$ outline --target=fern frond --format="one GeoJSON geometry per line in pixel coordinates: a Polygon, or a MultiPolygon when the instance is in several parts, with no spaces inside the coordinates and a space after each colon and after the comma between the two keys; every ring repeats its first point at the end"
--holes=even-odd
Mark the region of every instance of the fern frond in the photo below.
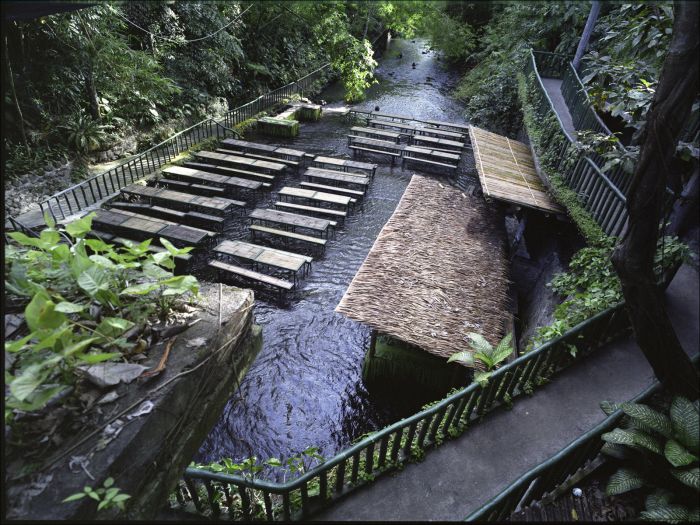
{"type": "Polygon", "coordinates": [[[448,359],[448,363],[456,361],[467,365],[468,366],[474,366],[474,357],[472,353],[467,351],[463,351],[461,352],[457,352],[451,355],[448,359]]]}
{"type": "Polygon", "coordinates": [[[480,334],[474,332],[470,332],[466,335],[469,339],[472,347],[475,351],[483,353],[490,356],[493,354],[493,348],[491,344],[480,334]]]}

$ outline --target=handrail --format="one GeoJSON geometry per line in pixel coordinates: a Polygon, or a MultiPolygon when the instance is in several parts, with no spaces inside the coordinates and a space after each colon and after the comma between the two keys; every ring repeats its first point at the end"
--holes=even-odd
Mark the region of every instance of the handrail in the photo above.
{"type": "MultiPolygon", "coordinates": [[[[617,409],[593,428],[577,438],[554,455],[534,467],[514,481],[505,489],[467,517],[464,521],[503,521],[519,508],[527,506],[558,488],[569,478],[578,472],[597,456],[603,444],[601,436],[615,427],[624,415],[622,409],[617,409]]],[[[657,380],[632,399],[631,403],[642,403],[661,390],[661,385],[657,380]]],[[[697,367],[700,355],[696,353],[691,360],[697,367]]]]}
{"type": "MultiPolygon", "coordinates": [[[[238,133],[231,128],[243,121],[278,103],[296,93],[303,93],[319,75],[323,71],[329,68],[331,64],[325,64],[297,80],[260,96],[254,100],[228,111],[221,117],[217,119],[210,117],[174,134],[144,151],[135,155],[104,172],[94,175],[39,202],[41,213],[50,213],[54,220],[64,219],[111,197],[128,184],[147,176],[167,162],[171,162],[178,154],[213,136],[219,137],[238,133]]],[[[11,223],[13,218],[8,217],[11,223]]]]}
{"type": "Polygon", "coordinates": [[[294,480],[284,483],[252,479],[242,476],[212,472],[196,468],[188,468],[184,475],[185,486],[180,486],[176,493],[181,504],[191,500],[200,513],[207,507],[216,514],[222,511],[215,495],[217,489],[230,495],[235,488],[241,497],[244,519],[250,519],[250,491],[263,493],[266,519],[274,520],[274,509],[270,495],[282,496],[283,519],[287,520],[292,518],[290,502],[293,494],[298,491],[301,497],[300,516],[316,510],[308,499],[309,485],[318,483],[321,505],[325,506],[341,495],[367,482],[359,476],[360,467],[368,478],[381,474],[408,460],[414,447],[425,449],[435,444],[448,435],[458,434],[481,416],[521,395],[583,355],[589,353],[600,344],[628,329],[629,325],[623,302],[596,315],[533,351],[519,357],[493,374],[485,386],[474,383],[440,401],[434,405],[384,428],[363,439],[294,480]],[[576,359],[569,353],[571,344],[579,346],[576,359]],[[205,497],[198,494],[197,482],[206,489],[205,497]],[[347,480],[346,472],[351,466],[351,474],[347,480]],[[335,476],[331,487],[330,479],[335,476]]]}
{"type": "Polygon", "coordinates": [[[541,100],[533,106],[539,117],[544,117],[545,113],[554,117],[557,124],[546,130],[546,137],[540,137],[535,145],[540,151],[536,153],[542,158],[549,156],[554,157],[553,164],[569,187],[579,195],[582,205],[598,223],[607,235],[618,236],[623,232],[627,221],[626,198],[623,192],[588,155],[577,149],[577,142],[566,130],[552,100],[546,90],[537,64],[534,51],[530,48],[530,57],[527,62],[530,72],[536,79],[536,95],[541,100]],[[557,139],[556,134],[560,135],[562,139],[557,139]]]}

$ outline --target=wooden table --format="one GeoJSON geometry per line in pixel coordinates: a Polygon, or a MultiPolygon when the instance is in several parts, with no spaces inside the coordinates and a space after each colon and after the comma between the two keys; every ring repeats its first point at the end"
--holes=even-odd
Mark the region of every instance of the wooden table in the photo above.
{"type": "Polygon", "coordinates": [[[245,203],[219,197],[206,197],[165,189],[158,189],[137,185],[131,185],[121,189],[122,193],[141,197],[145,197],[153,201],[160,201],[188,208],[200,208],[219,215],[224,215],[234,206],[244,207],[245,203]]]}
{"type": "Polygon", "coordinates": [[[377,164],[360,162],[349,159],[345,159],[321,156],[316,156],[312,162],[315,165],[322,167],[329,165],[339,168],[343,171],[348,171],[352,169],[359,170],[364,173],[366,173],[372,178],[376,172],[377,164]]]}
{"type": "Polygon", "coordinates": [[[396,115],[392,114],[375,112],[370,112],[367,119],[368,121],[373,118],[376,119],[380,119],[392,121],[396,121],[403,122],[416,120],[413,117],[407,116],[396,115]]]}
{"type": "Polygon", "coordinates": [[[336,204],[346,209],[350,206],[352,200],[351,197],[330,193],[321,192],[313,190],[293,187],[284,187],[277,193],[281,197],[295,197],[314,201],[322,203],[332,204],[336,204]]]}
{"type": "Polygon", "coordinates": [[[311,265],[311,258],[305,256],[242,241],[232,241],[226,240],[215,247],[214,251],[225,255],[245,259],[252,262],[257,266],[257,264],[262,264],[289,271],[293,273],[296,281],[296,275],[301,269],[304,274],[311,265]]]}
{"type": "Polygon", "coordinates": [[[368,120],[368,126],[375,128],[380,128],[384,129],[388,128],[392,129],[396,129],[400,131],[400,134],[407,135],[411,135],[415,133],[418,128],[416,126],[412,125],[389,121],[381,120],[368,120]]]}
{"type": "MultiPolygon", "coordinates": [[[[452,161],[458,163],[460,159],[460,155],[446,152],[439,150],[432,149],[414,146],[407,146],[404,150],[404,154],[409,153],[415,154],[419,156],[432,157],[436,157],[444,161],[452,161]]],[[[411,157],[411,155],[407,155],[405,156],[411,157]]]]}
{"type": "Polygon", "coordinates": [[[293,227],[292,228],[299,227],[319,232],[323,235],[327,235],[331,223],[329,220],[274,210],[261,208],[257,208],[249,214],[248,218],[254,223],[255,221],[275,223],[293,227]]]}
{"type": "Polygon", "coordinates": [[[244,166],[248,169],[253,169],[265,173],[278,174],[284,172],[286,165],[278,163],[247,157],[208,151],[194,152],[195,157],[232,165],[244,166]]]}
{"type": "Polygon", "coordinates": [[[441,121],[427,120],[425,123],[438,128],[444,128],[450,130],[454,130],[458,132],[462,132],[464,134],[468,133],[470,126],[467,124],[460,124],[441,121]]]}
{"type": "Polygon", "coordinates": [[[353,184],[363,186],[365,189],[370,183],[369,177],[357,174],[357,175],[349,173],[310,167],[306,169],[302,175],[309,179],[319,179],[326,180],[348,184],[353,184]]]}
{"type": "MultiPolygon", "coordinates": [[[[393,132],[367,127],[354,126],[351,128],[351,132],[359,135],[371,138],[390,139],[398,144],[400,141],[401,134],[393,132]]],[[[348,135],[348,143],[350,142],[350,138],[354,135],[350,134],[352,135],[348,135]]]]}
{"type": "Polygon", "coordinates": [[[174,166],[163,169],[162,173],[167,175],[171,178],[178,180],[190,180],[205,181],[219,186],[228,187],[239,189],[259,190],[263,186],[262,182],[250,180],[232,176],[228,176],[180,166],[174,166]]]}
{"type": "Polygon", "coordinates": [[[304,158],[305,152],[300,150],[257,143],[236,139],[226,139],[221,142],[223,146],[229,145],[247,152],[250,151],[257,151],[266,153],[275,154],[283,158],[300,161],[304,158]]]}
{"type": "Polygon", "coordinates": [[[447,131],[442,130],[433,128],[422,128],[416,128],[415,133],[419,135],[423,135],[456,140],[457,141],[463,140],[465,135],[462,133],[447,131]]]}
{"type": "Polygon", "coordinates": [[[423,142],[429,146],[433,146],[439,149],[455,150],[459,150],[464,149],[465,143],[447,139],[435,137],[414,135],[412,139],[415,145],[419,145],[423,142]]]}
{"type": "Polygon", "coordinates": [[[210,236],[207,231],[149,217],[140,216],[134,213],[109,210],[98,210],[94,220],[95,224],[121,231],[127,231],[135,238],[140,240],[155,237],[164,237],[169,240],[195,246],[202,244],[210,236]]]}

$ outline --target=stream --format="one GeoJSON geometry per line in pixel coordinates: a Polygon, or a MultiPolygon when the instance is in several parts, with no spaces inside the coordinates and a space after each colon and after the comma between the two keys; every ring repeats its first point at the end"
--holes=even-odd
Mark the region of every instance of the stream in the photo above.
{"type": "MultiPolygon", "coordinates": [[[[228,456],[238,461],[255,455],[260,461],[270,457],[286,458],[314,445],[325,458],[331,457],[364,433],[380,428],[416,411],[417,406],[402,406],[401,401],[382,399],[369,393],[362,384],[362,363],[370,336],[369,328],[333,312],[382,228],[393,212],[414,172],[390,166],[386,157],[360,157],[356,159],[377,163],[379,168],[367,194],[358,204],[326,248],[325,255],[315,260],[308,276],[302,279],[297,297],[283,307],[256,297],[255,319],[263,327],[263,348],[194,459],[198,462],[212,462],[228,456]]],[[[463,109],[448,95],[460,77],[446,69],[424,39],[390,41],[375,74],[379,82],[368,90],[366,100],[352,107],[371,111],[378,105],[381,112],[410,115],[420,118],[464,123],[463,109]]],[[[342,86],[331,85],[317,98],[329,101],[319,122],[302,124],[300,135],[293,140],[271,139],[248,134],[245,139],[304,150],[308,153],[350,158],[346,135],[353,124],[343,113],[342,86]]],[[[242,218],[226,230],[224,238],[249,240],[248,231],[242,218]]],[[[300,180],[297,174],[289,174],[277,186],[294,185],[300,180]]],[[[273,196],[268,194],[255,204],[259,207],[272,207],[273,196]]]]}

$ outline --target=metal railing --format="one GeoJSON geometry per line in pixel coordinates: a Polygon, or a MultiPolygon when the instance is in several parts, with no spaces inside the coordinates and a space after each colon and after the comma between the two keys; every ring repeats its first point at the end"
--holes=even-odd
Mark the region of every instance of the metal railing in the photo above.
{"type": "MultiPolygon", "coordinates": [[[[576,439],[560,451],[524,474],[491,500],[467,517],[465,521],[503,521],[519,510],[545,498],[551,498],[570,479],[581,474],[588,474],[593,460],[597,458],[604,443],[601,436],[618,426],[624,414],[622,410],[618,409],[592,429],[576,439]]],[[[659,382],[656,382],[630,401],[641,404],[662,388],[659,382]]],[[[697,353],[692,360],[697,367],[700,357],[697,353]]]]}
{"type": "MultiPolygon", "coordinates": [[[[536,147],[538,156],[549,163],[562,177],[567,184],[577,195],[582,206],[596,221],[607,235],[619,237],[623,232],[627,223],[626,197],[591,158],[577,147],[576,139],[568,134],[543,84],[534,53],[531,49],[530,58],[526,63],[526,78],[528,85],[528,96],[533,98],[530,102],[537,118],[543,121],[553,117],[558,125],[545,127],[536,147]],[[530,89],[532,82],[535,86],[530,89]]],[[[545,66],[549,72],[556,66],[552,53],[545,54],[545,66]]]]}
{"type": "Polygon", "coordinates": [[[522,356],[495,372],[485,386],[474,383],[428,408],[372,434],[294,480],[286,483],[278,483],[188,467],[176,491],[175,497],[181,506],[212,517],[249,520],[254,519],[299,519],[327,506],[340,497],[372,480],[377,476],[409,461],[414,453],[433,446],[449,436],[455,436],[478,422],[481,416],[527,393],[576,360],[608,341],[630,330],[625,306],[621,303],[583,322],[565,334],[522,356]],[[572,345],[577,347],[576,358],[572,354],[572,345]]]}
{"type": "MultiPolygon", "coordinates": [[[[181,153],[209,138],[225,138],[235,135],[233,127],[263,111],[267,110],[296,94],[304,95],[331,65],[326,64],[298,80],[267,93],[248,103],[229,111],[220,119],[208,118],[199,122],[188,128],[177,133],[158,144],[103,173],[91,177],[71,187],[61,191],[39,203],[42,214],[48,213],[56,220],[62,220],[101,203],[117,194],[121,188],[153,173],[163,165],[171,161],[181,153]]],[[[15,224],[16,220],[8,216],[11,224],[15,224]]]]}

